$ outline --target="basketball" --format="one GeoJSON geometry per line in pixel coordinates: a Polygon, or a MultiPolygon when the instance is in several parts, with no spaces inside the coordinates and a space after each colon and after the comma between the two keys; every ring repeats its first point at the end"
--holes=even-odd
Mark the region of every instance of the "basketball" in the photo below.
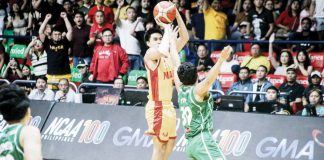
{"type": "Polygon", "coordinates": [[[176,16],[176,6],[172,2],[166,1],[160,1],[154,8],[153,13],[154,17],[159,19],[162,22],[168,24],[168,23],[172,23],[176,16]]]}

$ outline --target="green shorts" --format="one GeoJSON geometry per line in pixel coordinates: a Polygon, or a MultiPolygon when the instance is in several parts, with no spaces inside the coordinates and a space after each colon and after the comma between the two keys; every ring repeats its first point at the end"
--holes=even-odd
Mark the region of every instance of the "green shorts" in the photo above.
{"type": "Polygon", "coordinates": [[[188,139],[188,141],[186,149],[186,155],[187,153],[188,160],[224,160],[226,159],[221,150],[216,142],[212,137],[212,135],[208,132],[203,132],[199,134],[190,139],[188,139]]]}

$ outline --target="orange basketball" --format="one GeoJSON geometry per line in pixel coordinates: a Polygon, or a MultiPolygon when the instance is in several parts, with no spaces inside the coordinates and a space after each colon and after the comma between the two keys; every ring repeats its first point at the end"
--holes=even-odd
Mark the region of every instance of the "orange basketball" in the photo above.
{"type": "Polygon", "coordinates": [[[154,7],[153,14],[155,18],[159,18],[161,22],[168,24],[168,23],[172,23],[176,16],[176,6],[172,2],[166,1],[161,1],[154,7]]]}

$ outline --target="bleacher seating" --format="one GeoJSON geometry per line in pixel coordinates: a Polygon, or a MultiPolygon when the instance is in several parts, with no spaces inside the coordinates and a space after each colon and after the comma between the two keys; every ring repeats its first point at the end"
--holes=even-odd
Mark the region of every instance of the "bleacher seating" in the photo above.
{"type": "Polygon", "coordinates": [[[319,71],[321,72],[323,70],[324,66],[324,52],[310,52],[309,55],[311,60],[311,64],[314,68],[314,69],[319,71]]]}
{"type": "Polygon", "coordinates": [[[226,92],[233,84],[234,83],[237,81],[237,75],[235,74],[219,74],[219,77],[218,78],[221,84],[223,92],[226,92]]]}
{"type": "Polygon", "coordinates": [[[301,84],[306,88],[307,87],[309,83],[308,80],[308,76],[297,76],[297,81],[300,85],[301,84]]]}

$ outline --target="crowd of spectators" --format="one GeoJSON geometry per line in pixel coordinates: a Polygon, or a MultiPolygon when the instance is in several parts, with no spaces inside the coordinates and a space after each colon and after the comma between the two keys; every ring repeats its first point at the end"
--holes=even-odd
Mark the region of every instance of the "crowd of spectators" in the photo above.
{"type": "MultiPolygon", "coordinates": [[[[74,72],[81,76],[77,83],[89,82],[114,84],[118,80],[122,80],[123,85],[127,85],[127,77],[132,70],[145,70],[143,57],[147,48],[144,37],[146,31],[156,27],[152,11],[159,0],[0,0],[0,65],[1,77],[11,82],[18,80],[36,80],[36,86],[32,85],[24,89],[29,93],[29,99],[53,100],[68,102],[75,102],[73,90],[69,89],[68,83],[73,80],[74,72]],[[47,82],[58,82],[58,90],[55,94],[47,86],[47,82]],[[25,46],[22,51],[16,45],[25,46]],[[16,36],[8,39],[7,35],[16,36]]],[[[280,92],[287,92],[287,96],[277,98],[281,104],[289,106],[288,110],[292,114],[292,108],[301,105],[305,107],[301,115],[314,115],[314,106],[320,107],[315,115],[324,115],[321,104],[323,100],[316,100],[316,94],[322,95],[324,91],[322,79],[324,75],[324,44],[311,43],[307,41],[324,40],[324,1],[320,0],[199,0],[186,1],[182,0],[172,0],[183,18],[193,41],[186,45],[179,54],[182,62],[193,62],[197,67],[200,79],[204,79],[204,75],[214,65],[215,61],[211,56],[211,51],[220,51],[226,43],[209,43],[208,40],[254,40],[263,41],[269,43],[242,43],[230,44],[235,50],[221,67],[221,74],[236,74],[238,79],[233,82],[231,87],[224,89],[221,78],[214,82],[212,90],[235,91],[268,92],[268,88],[275,87],[280,92]],[[285,76],[285,82],[278,86],[272,83],[268,75],[285,76]],[[276,40],[300,40],[305,42],[294,44],[276,44],[276,40]],[[307,84],[300,84],[300,77],[306,77],[307,84]],[[239,53],[249,53],[239,60],[239,53]],[[312,57],[312,53],[319,52],[318,57],[312,57]],[[313,66],[318,59],[320,66],[313,66]]],[[[245,111],[249,110],[249,102],[274,101],[267,98],[272,96],[260,94],[236,94],[244,96],[245,111]]],[[[147,80],[145,76],[135,78],[138,89],[148,89],[147,80]]],[[[221,101],[219,94],[214,96],[217,103],[221,101]]],[[[80,92],[85,92],[87,88],[82,88],[80,92]]]]}

